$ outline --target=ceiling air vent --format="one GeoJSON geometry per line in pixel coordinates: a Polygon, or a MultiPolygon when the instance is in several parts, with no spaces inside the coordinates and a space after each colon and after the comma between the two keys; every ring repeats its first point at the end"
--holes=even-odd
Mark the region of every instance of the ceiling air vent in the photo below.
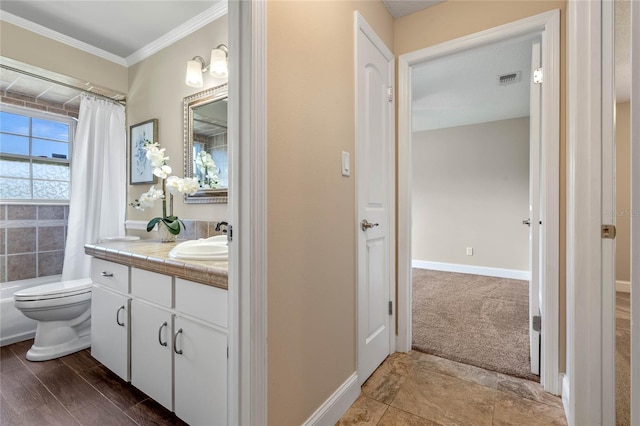
{"type": "Polygon", "coordinates": [[[521,71],[518,71],[514,72],[500,75],[499,74],[497,78],[499,86],[506,86],[512,84],[514,84],[520,82],[521,78],[521,71]]]}

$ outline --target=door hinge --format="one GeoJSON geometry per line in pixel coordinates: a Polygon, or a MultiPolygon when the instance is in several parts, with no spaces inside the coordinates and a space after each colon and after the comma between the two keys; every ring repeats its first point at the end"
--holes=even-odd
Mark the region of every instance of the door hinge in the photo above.
{"type": "Polygon", "coordinates": [[[387,90],[388,97],[388,101],[391,102],[393,102],[393,86],[389,86],[387,90]]]}
{"type": "Polygon", "coordinates": [[[542,68],[538,68],[533,71],[533,83],[535,84],[539,84],[543,83],[543,68],[541,67],[542,68]]]}
{"type": "Polygon", "coordinates": [[[229,358],[229,347],[227,347],[227,358],[229,358]]]}
{"type": "Polygon", "coordinates": [[[233,235],[233,229],[232,225],[228,225],[227,230],[227,241],[230,242],[232,241],[233,235]]]}
{"type": "Polygon", "coordinates": [[[611,225],[607,224],[608,225],[602,225],[601,230],[601,237],[604,239],[615,239],[616,235],[616,229],[615,225],[611,225]]]}
{"type": "Polygon", "coordinates": [[[393,302],[391,301],[390,300],[388,305],[389,309],[389,315],[393,315],[393,302]]]}
{"type": "Polygon", "coordinates": [[[533,316],[532,321],[532,327],[534,331],[539,332],[541,331],[541,316],[539,315],[535,315],[537,316],[533,316]]]}

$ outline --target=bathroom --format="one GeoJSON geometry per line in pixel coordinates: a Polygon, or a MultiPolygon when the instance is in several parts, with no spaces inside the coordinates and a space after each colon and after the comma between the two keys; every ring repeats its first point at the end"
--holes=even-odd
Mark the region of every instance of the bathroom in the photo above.
{"type": "MultiPolygon", "coordinates": [[[[47,40],[27,30],[6,22],[2,22],[3,38],[1,54],[5,64],[8,58],[81,80],[91,81],[96,87],[109,88],[106,92],[126,94],[126,127],[151,119],[158,119],[157,140],[169,158],[168,162],[177,174],[182,173],[184,160],[183,98],[209,88],[225,84],[227,79],[217,79],[204,72],[203,88],[188,87],[184,82],[186,61],[195,56],[206,56],[215,45],[228,43],[226,13],[211,22],[129,67],[119,65],[65,45],[58,45],[54,56],[69,58],[54,64],[43,55],[47,40]],[[42,40],[27,50],[23,40],[29,37],[42,40]],[[83,67],[72,66],[76,61],[84,63],[83,67]]],[[[29,334],[15,336],[4,328],[10,323],[4,316],[11,313],[12,293],[18,289],[55,281],[61,273],[69,205],[62,203],[47,203],[39,205],[17,201],[0,201],[0,277],[2,292],[2,345],[29,334]]],[[[187,204],[179,197],[174,197],[174,214],[184,221],[185,227],[178,239],[191,239],[205,237],[214,233],[215,224],[228,218],[227,203],[201,204],[187,204]]],[[[61,112],[77,119],[78,107],[40,102],[21,93],[16,95],[6,91],[3,78],[2,103],[61,112]]],[[[160,206],[158,202],[154,210],[143,211],[126,208],[126,234],[137,236],[143,239],[157,238],[157,232],[146,232],[146,224],[151,217],[160,215],[160,206]]],[[[147,189],[148,185],[127,185],[127,201],[131,202],[147,189]]]]}

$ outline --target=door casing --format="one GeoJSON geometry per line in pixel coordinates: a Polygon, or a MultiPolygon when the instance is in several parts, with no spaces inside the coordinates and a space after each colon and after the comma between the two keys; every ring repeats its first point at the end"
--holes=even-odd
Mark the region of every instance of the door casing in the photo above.
{"type": "Polygon", "coordinates": [[[544,13],[419,50],[400,55],[398,66],[398,98],[399,102],[398,123],[398,293],[398,328],[397,351],[407,351],[411,349],[411,127],[411,68],[426,61],[486,44],[519,36],[538,33],[542,34],[542,60],[544,71],[544,81],[542,89],[542,119],[541,195],[541,211],[544,223],[542,234],[541,251],[543,266],[540,279],[542,296],[541,311],[545,313],[542,319],[542,329],[546,331],[542,336],[541,371],[541,383],[545,390],[556,395],[560,394],[559,353],[559,240],[560,140],[560,10],[553,10],[544,13]]]}

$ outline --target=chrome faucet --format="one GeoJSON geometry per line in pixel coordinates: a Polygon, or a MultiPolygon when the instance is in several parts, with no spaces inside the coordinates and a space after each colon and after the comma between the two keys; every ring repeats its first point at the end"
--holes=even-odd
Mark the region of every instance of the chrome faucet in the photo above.
{"type": "Polygon", "coordinates": [[[228,223],[225,221],[220,221],[222,222],[218,222],[215,228],[215,231],[226,233],[227,233],[228,227],[228,223]],[[224,229],[220,228],[224,225],[224,229]]]}

